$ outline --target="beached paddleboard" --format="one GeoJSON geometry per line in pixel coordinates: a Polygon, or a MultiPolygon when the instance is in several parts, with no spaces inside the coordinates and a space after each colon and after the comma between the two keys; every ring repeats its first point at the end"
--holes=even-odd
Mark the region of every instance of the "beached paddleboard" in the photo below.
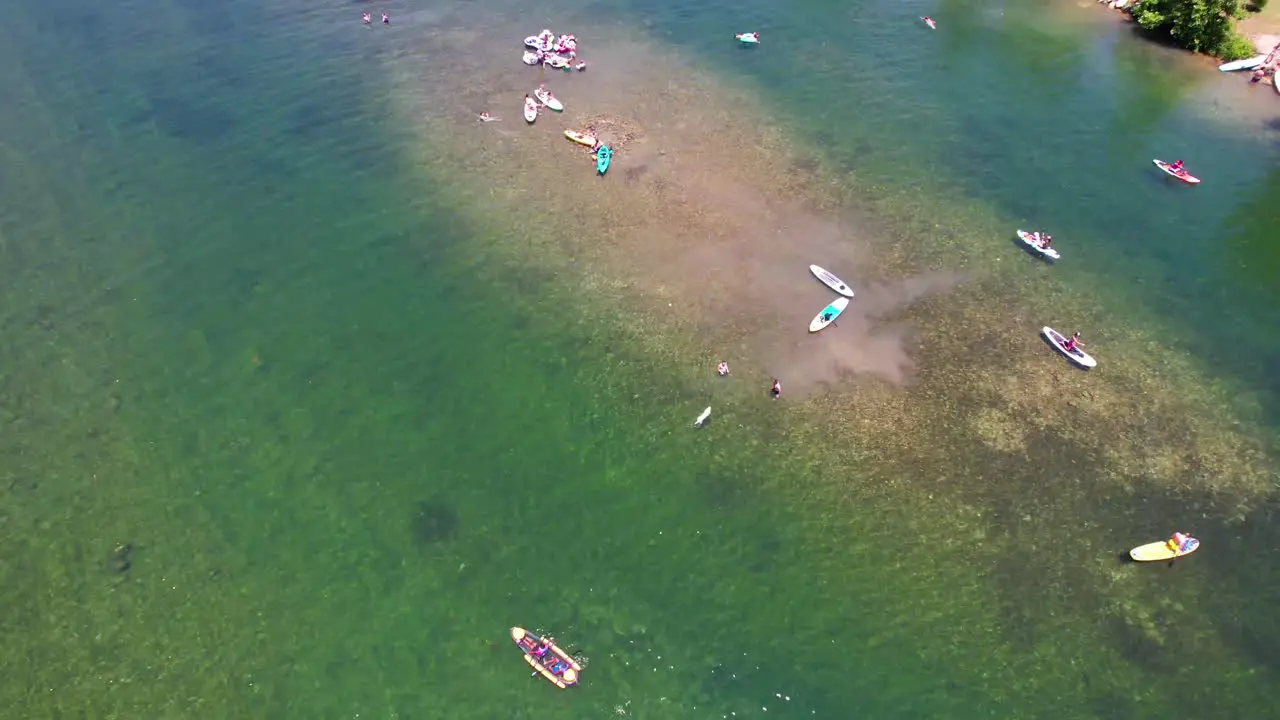
{"type": "Polygon", "coordinates": [[[850,298],[854,298],[854,291],[835,275],[824,269],[816,265],[811,264],[809,267],[813,275],[834,291],[850,298]]]}
{"type": "Polygon", "coordinates": [[[576,143],[589,147],[594,147],[596,143],[596,138],[590,134],[580,132],[567,128],[564,132],[565,137],[576,143]]]}
{"type": "Polygon", "coordinates": [[[836,320],[849,304],[849,300],[846,296],[838,298],[816,315],[809,325],[809,332],[817,332],[823,329],[836,320]]]}
{"type": "Polygon", "coordinates": [[[536,66],[540,61],[538,53],[531,51],[525,51],[522,56],[522,62],[527,65],[532,66],[536,66]]]}
{"type": "Polygon", "coordinates": [[[1078,347],[1076,349],[1068,351],[1065,345],[1067,338],[1053,329],[1047,326],[1042,329],[1042,333],[1058,351],[1083,368],[1092,368],[1096,366],[1096,360],[1091,356],[1078,347]]]}
{"type": "Polygon", "coordinates": [[[534,653],[542,642],[543,638],[522,628],[512,627],[510,631],[512,639],[524,654],[524,659],[536,672],[561,689],[577,684],[582,667],[576,660],[554,643],[550,645],[549,651],[540,658],[534,653]],[[558,663],[568,666],[558,673],[553,668],[558,663]]]}
{"type": "Polygon", "coordinates": [[[602,175],[606,173],[610,165],[611,161],[612,151],[610,147],[606,145],[600,145],[597,150],[596,157],[598,174],[602,175]]]}
{"type": "Polygon", "coordinates": [[[539,88],[534,91],[534,96],[544,105],[554,111],[563,111],[564,106],[550,91],[543,88],[539,88]]]}
{"type": "Polygon", "coordinates": [[[735,38],[741,43],[751,45],[759,43],[759,33],[751,32],[749,33],[740,33],[735,35],[735,38]]]}
{"type": "Polygon", "coordinates": [[[1181,552],[1176,552],[1170,548],[1168,541],[1155,542],[1136,547],[1129,551],[1130,558],[1138,562],[1150,562],[1171,560],[1193,553],[1200,545],[1200,540],[1191,537],[1188,549],[1181,552]]]}
{"type": "Polygon", "coordinates": [[[1188,184],[1198,184],[1201,182],[1199,178],[1191,175],[1184,170],[1180,172],[1172,170],[1170,164],[1158,159],[1153,159],[1154,164],[1167,174],[1188,184]]]}
{"type": "Polygon", "coordinates": [[[1045,248],[1041,247],[1039,243],[1032,234],[1018,228],[1016,232],[1021,242],[1030,249],[1043,257],[1055,260],[1060,258],[1059,254],[1053,247],[1045,248]]]}
{"type": "Polygon", "coordinates": [[[524,119],[529,123],[533,123],[537,118],[539,106],[532,98],[526,96],[523,109],[524,119]]]}
{"type": "Polygon", "coordinates": [[[1253,57],[1226,63],[1220,65],[1218,69],[1223,72],[1229,72],[1243,70],[1251,70],[1256,68],[1263,64],[1266,59],[1267,55],[1258,55],[1253,57]]]}

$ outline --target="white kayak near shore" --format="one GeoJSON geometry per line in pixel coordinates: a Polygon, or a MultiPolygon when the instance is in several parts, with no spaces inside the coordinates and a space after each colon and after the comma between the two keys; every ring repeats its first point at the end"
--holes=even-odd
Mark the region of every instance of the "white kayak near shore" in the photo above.
{"type": "Polygon", "coordinates": [[[814,275],[827,286],[838,293],[850,298],[854,298],[854,291],[850,288],[838,277],[821,267],[816,265],[811,264],[809,268],[814,275]]]}
{"type": "Polygon", "coordinates": [[[562,103],[549,91],[543,88],[539,88],[533,93],[537,100],[547,107],[554,111],[563,111],[564,107],[562,103]]]}
{"type": "Polygon", "coordinates": [[[809,331],[812,333],[820,331],[834,322],[847,307],[850,300],[846,297],[839,297],[816,315],[809,325],[809,331]]]}
{"type": "Polygon", "coordinates": [[[1043,257],[1055,260],[1059,259],[1060,255],[1054,248],[1050,247],[1046,248],[1041,246],[1034,234],[1018,229],[1016,233],[1020,241],[1027,247],[1043,257]]]}
{"type": "Polygon", "coordinates": [[[1252,70],[1262,65],[1266,59],[1267,55],[1258,55],[1253,57],[1226,63],[1220,65],[1218,69],[1223,72],[1229,72],[1243,70],[1252,70]]]}
{"type": "Polygon", "coordinates": [[[1042,333],[1058,351],[1079,366],[1088,369],[1096,366],[1096,360],[1091,356],[1078,347],[1073,350],[1067,350],[1066,345],[1067,338],[1053,329],[1047,326],[1042,328],[1042,333]]]}

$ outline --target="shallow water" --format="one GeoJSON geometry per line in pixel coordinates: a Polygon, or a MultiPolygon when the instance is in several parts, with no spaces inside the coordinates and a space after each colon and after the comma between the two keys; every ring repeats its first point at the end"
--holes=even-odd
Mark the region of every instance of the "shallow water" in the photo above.
{"type": "MultiPolygon", "coordinates": [[[[1202,113],[1197,87],[1228,82],[1079,14],[1043,28],[1046,6],[677,4],[562,5],[564,21],[612,33],[629,27],[727,88],[759,92],[758,118],[792,133],[796,153],[818,152],[817,177],[832,178],[884,267],[858,270],[886,284],[905,272],[961,270],[970,282],[897,309],[895,320],[938,340],[911,344],[911,385],[853,381],[862,408],[837,393],[776,405],[736,384],[713,388],[687,365],[688,328],[619,326],[609,267],[585,287],[548,243],[522,256],[509,187],[479,191],[453,155],[424,162],[422,128],[459,127],[425,141],[457,145],[472,108],[434,106],[421,128],[407,121],[403,74],[432,83],[433,49],[487,38],[488,9],[389,6],[393,27],[359,27],[360,6],[129,5],[110,12],[63,0],[52,5],[12,4],[0,56],[5,97],[0,245],[5,271],[2,412],[5,644],[3,702],[32,718],[71,714],[206,717],[1156,717],[1266,717],[1274,705],[1276,565],[1260,550],[1278,547],[1271,490],[1241,481],[1213,491],[1211,458],[1274,481],[1272,253],[1274,134],[1249,113],[1202,113]],[[1096,299],[1055,324],[1094,321],[1104,364],[1156,349],[1174,356],[1151,377],[1035,371],[1046,359],[1010,340],[1046,322],[990,302],[1080,302],[1082,286],[1096,299]],[[565,694],[525,675],[505,633],[511,624],[550,631],[588,659],[582,688],[565,694]],[[1172,529],[1190,524],[1206,547],[1174,568],[1125,566],[1115,555],[1172,529]],[[1067,255],[1051,276],[998,237],[1013,223],[1052,227],[1067,255]],[[1002,384],[948,348],[985,338],[1009,354],[1002,384]],[[1148,165],[1170,145],[1207,183],[1194,189],[1171,186],[1148,165]],[[749,25],[766,40],[752,52],[712,41],[749,25]],[[833,412],[850,443],[821,453],[835,431],[812,413],[833,412]],[[701,434],[687,427],[710,393],[719,409],[701,434]],[[926,11],[940,21],[938,33],[902,40],[926,11]],[[1204,379],[1181,406],[1167,398],[1181,378],[1204,379]],[[652,335],[685,337],[658,353],[652,335]],[[1125,431],[1100,439],[1092,421],[1125,431]],[[885,427],[857,427],[859,412],[885,427]]],[[[513,153],[537,152],[512,123],[513,153]]],[[[607,182],[625,178],[625,150],[607,182]]]]}

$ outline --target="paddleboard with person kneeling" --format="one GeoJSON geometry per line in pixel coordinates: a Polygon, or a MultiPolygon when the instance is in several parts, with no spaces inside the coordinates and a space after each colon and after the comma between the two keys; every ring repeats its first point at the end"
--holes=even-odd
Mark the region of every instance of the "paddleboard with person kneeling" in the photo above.
{"type": "Polygon", "coordinates": [[[1167,174],[1187,184],[1195,185],[1201,182],[1199,178],[1188,173],[1185,169],[1181,160],[1177,160],[1172,163],[1167,163],[1158,159],[1153,159],[1154,164],[1167,174]]]}
{"type": "Polygon", "coordinates": [[[1052,328],[1045,326],[1042,330],[1042,334],[1058,351],[1078,366],[1087,369],[1094,368],[1097,363],[1095,359],[1083,350],[1083,344],[1079,339],[1080,333],[1076,332],[1070,337],[1065,337],[1052,328]]]}

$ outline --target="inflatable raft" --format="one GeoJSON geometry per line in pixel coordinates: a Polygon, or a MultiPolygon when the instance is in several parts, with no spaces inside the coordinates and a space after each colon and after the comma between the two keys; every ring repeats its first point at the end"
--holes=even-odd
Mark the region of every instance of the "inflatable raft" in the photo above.
{"type": "Polygon", "coordinates": [[[582,669],[580,664],[548,638],[544,638],[518,627],[512,627],[510,633],[513,640],[523,653],[525,661],[539,674],[553,684],[562,689],[578,684],[578,675],[582,669]],[[542,657],[535,656],[535,652],[544,640],[550,642],[549,648],[542,657]]]}

